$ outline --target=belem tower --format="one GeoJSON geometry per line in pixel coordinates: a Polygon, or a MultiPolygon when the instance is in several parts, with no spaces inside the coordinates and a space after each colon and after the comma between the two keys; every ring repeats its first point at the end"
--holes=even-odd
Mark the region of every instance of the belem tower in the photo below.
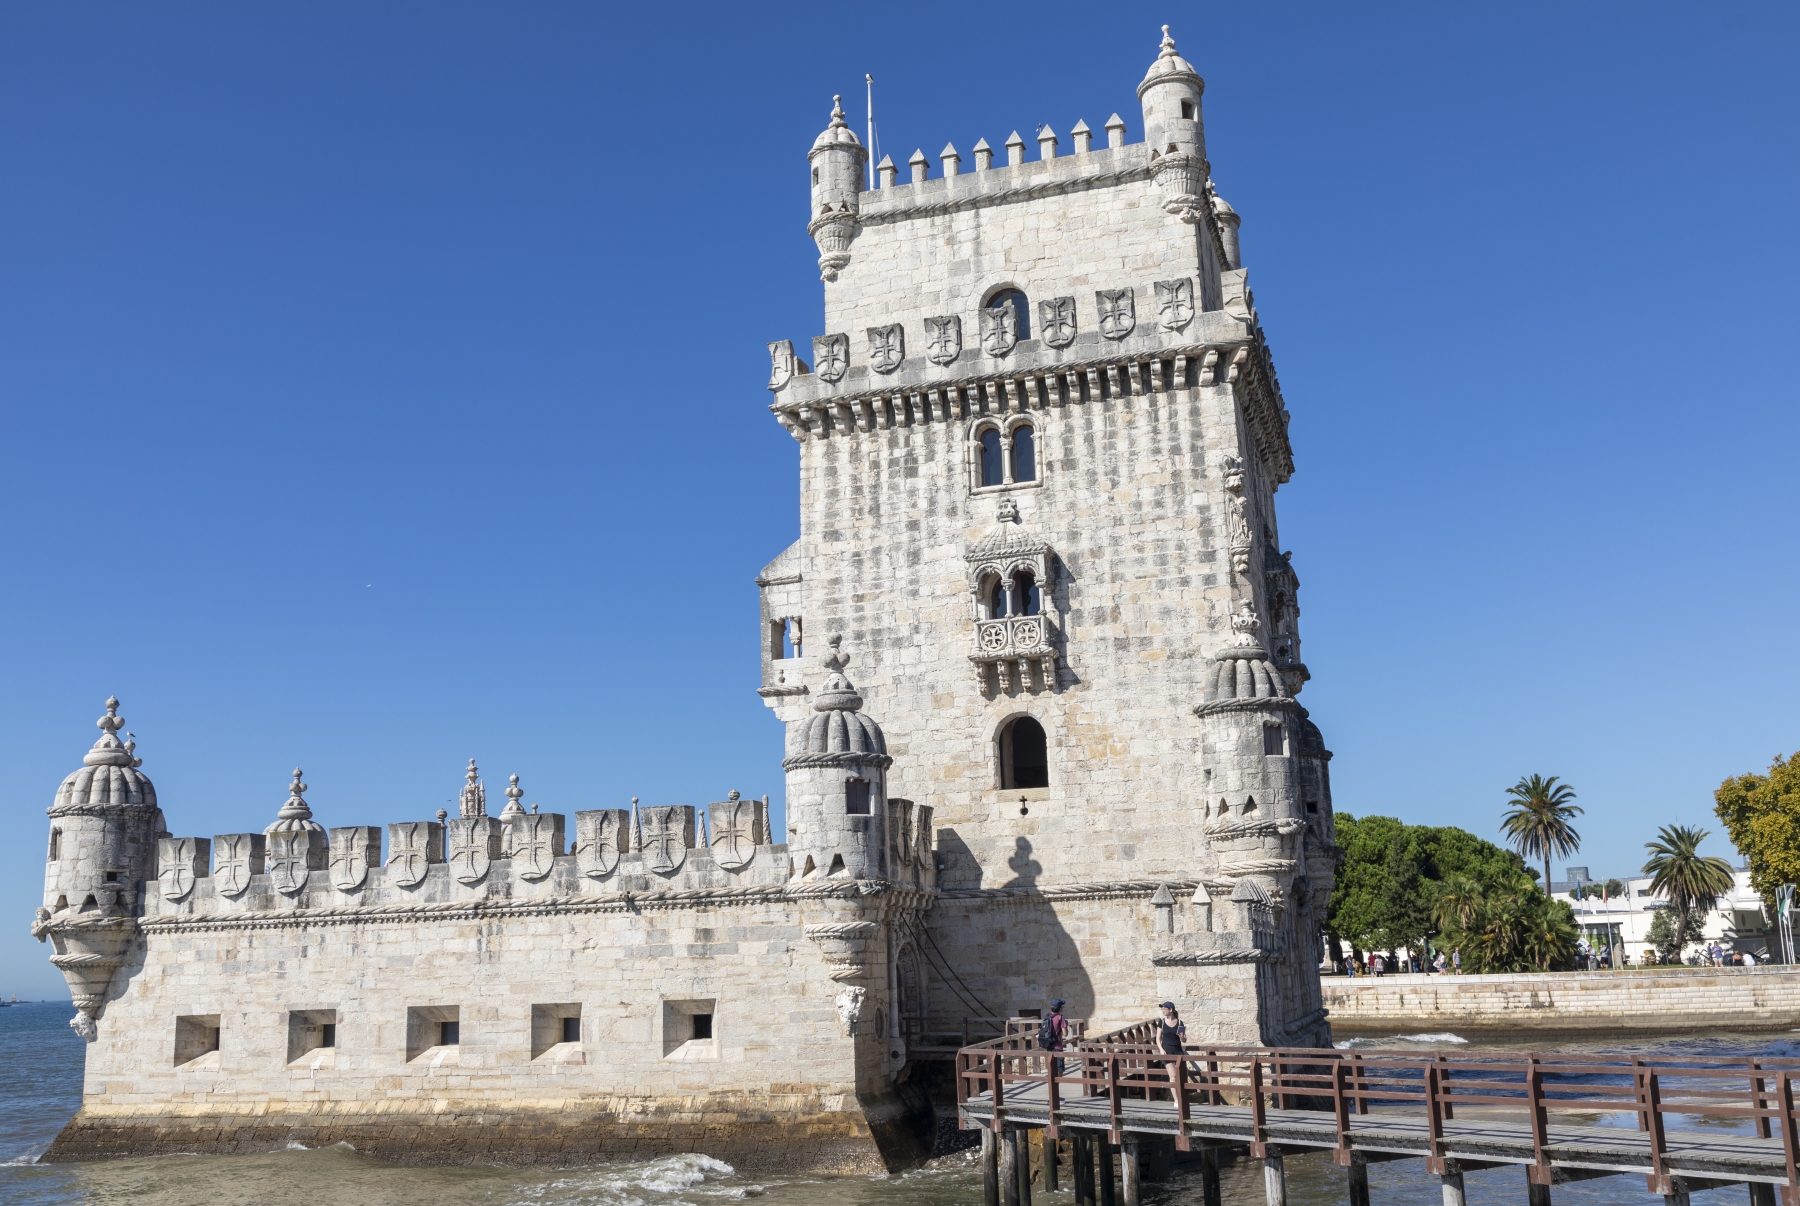
{"type": "Polygon", "coordinates": [[[283,803],[239,833],[174,837],[113,699],[99,739],[54,795],[43,903],[32,928],[70,984],[86,1055],[83,1105],[44,1158],[258,1150],[336,1142],[401,1161],[577,1161],[696,1150],[754,1169],[868,1172],[922,1158],[949,1068],[919,1053],[959,1042],[965,1019],[1019,1016],[1059,996],[1092,1033],[1143,1020],[1171,998],[1198,1042],[1327,1045],[1317,938],[1335,869],[1327,750],[1303,707],[1296,575],[1279,543],[1274,494],[1293,472],[1287,414],[1239,255],[1238,215],[1213,191],[1202,126],[1203,81],[1166,35],[1139,88],[1143,141],[1120,118],[1005,143],[910,157],[908,182],[886,158],[866,189],[867,153],[838,106],[805,158],[824,295],[823,331],[806,346],[772,342],[771,413],[799,445],[801,537],[759,575],[763,700],[786,726],[786,833],[770,833],[767,797],[684,805],[568,800],[566,813],[526,804],[516,775],[491,814],[486,781],[470,762],[456,815],[317,819],[299,770],[283,803]]]}

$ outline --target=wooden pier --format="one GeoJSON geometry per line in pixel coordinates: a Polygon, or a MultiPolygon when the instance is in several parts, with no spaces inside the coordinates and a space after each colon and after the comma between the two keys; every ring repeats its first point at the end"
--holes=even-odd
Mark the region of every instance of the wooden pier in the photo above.
{"type": "Polygon", "coordinates": [[[1635,1173],[1669,1206],[1687,1206],[1689,1192],[1742,1183],[1753,1206],[1800,1206],[1800,1060],[1657,1059],[1251,1047],[1186,1047],[1180,1056],[1157,1051],[1155,1021],[1074,1043],[1065,1053],[1044,1052],[1025,1026],[958,1051],[956,1073],[960,1125],[982,1128],[987,1206],[1029,1206],[1031,1179],[1021,1155],[1037,1130],[1045,1189],[1069,1176],[1078,1206],[1137,1206],[1142,1154],[1148,1141],[1199,1154],[1205,1206],[1220,1206],[1217,1158],[1222,1149],[1239,1149],[1264,1162],[1267,1206],[1286,1206],[1284,1155],[1326,1150],[1348,1171],[1350,1206],[1368,1206],[1367,1164],[1422,1157],[1428,1173],[1441,1179],[1445,1206],[1464,1206],[1463,1173],[1511,1165],[1523,1168],[1529,1206],[1550,1206],[1552,1185],[1574,1180],[1635,1173]],[[1722,1121],[1750,1133],[1721,1133],[1722,1121]]]}

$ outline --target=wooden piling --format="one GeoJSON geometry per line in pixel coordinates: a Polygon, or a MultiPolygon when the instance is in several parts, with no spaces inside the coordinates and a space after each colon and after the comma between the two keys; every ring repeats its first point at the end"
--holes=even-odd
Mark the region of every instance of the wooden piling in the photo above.
{"type": "Polygon", "coordinates": [[[1021,1206],[1019,1198],[1019,1131],[1015,1126],[1006,1125],[1000,1137],[999,1168],[999,1182],[1001,1206],[1021,1206]]]}
{"type": "Polygon", "coordinates": [[[1366,1158],[1353,1152],[1348,1170],[1348,1193],[1350,1206],[1370,1206],[1368,1182],[1368,1164],[1366,1158]]]}
{"type": "Polygon", "coordinates": [[[1748,1183],[1750,1206],[1776,1206],[1777,1197],[1775,1186],[1767,1183],[1755,1182],[1748,1183]]]}
{"type": "Polygon", "coordinates": [[[1124,1206],[1141,1206],[1141,1177],[1139,1140],[1134,1137],[1127,1137],[1122,1147],[1121,1176],[1124,1206]]]}
{"type": "Polygon", "coordinates": [[[1059,1165],[1059,1154],[1060,1140],[1051,1137],[1047,1129],[1043,1134],[1042,1154],[1043,1184],[1046,1192],[1058,1192],[1060,1188],[1059,1165]]]}
{"type": "Polygon", "coordinates": [[[981,1157],[983,1185],[983,1206],[1001,1206],[1000,1196],[999,1145],[992,1127],[984,1126],[981,1130],[981,1157]]]}
{"type": "Polygon", "coordinates": [[[1458,1170],[1445,1172],[1441,1177],[1442,1185],[1443,1206],[1466,1206],[1466,1197],[1462,1171],[1458,1170]]]}
{"type": "Polygon", "coordinates": [[[1095,1139],[1097,1159],[1097,1179],[1099,1194],[1099,1206],[1117,1206],[1114,1176],[1113,1145],[1102,1136],[1095,1139]]]}
{"type": "Polygon", "coordinates": [[[1219,1148],[1210,1145],[1203,1148],[1201,1154],[1201,1174],[1203,1197],[1203,1206],[1222,1206],[1222,1201],[1219,1174],[1219,1148]]]}
{"type": "Polygon", "coordinates": [[[1285,1172],[1282,1154],[1270,1154],[1264,1158],[1265,1189],[1266,1206],[1286,1206],[1285,1172]]]}
{"type": "Polygon", "coordinates": [[[1552,1206],[1550,1187],[1528,1180],[1528,1206],[1552,1206]]]}

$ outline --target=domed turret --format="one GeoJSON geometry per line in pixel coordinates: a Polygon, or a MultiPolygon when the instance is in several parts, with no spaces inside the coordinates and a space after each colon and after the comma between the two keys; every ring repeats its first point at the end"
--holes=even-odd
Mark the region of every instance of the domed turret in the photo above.
{"type": "Polygon", "coordinates": [[[1213,215],[1218,226],[1226,257],[1225,270],[1240,269],[1242,265],[1239,237],[1240,217],[1231,205],[1214,190],[1210,178],[1207,183],[1213,215]]]}
{"type": "Polygon", "coordinates": [[[1204,179],[1207,175],[1201,99],[1205,84],[1191,64],[1178,55],[1168,26],[1164,26],[1160,52],[1137,89],[1144,115],[1146,142],[1152,174],[1164,196],[1164,209],[1190,222],[1199,221],[1204,179]]]}
{"type": "Polygon", "coordinates": [[[811,214],[808,230],[820,249],[821,280],[836,281],[838,272],[850,262],[849,247],[856,234],[867,154],[853,130],[846,123],[839,96],[835,96],[830,125],[817,138],[808,155],[811,166],[811,214]]]}
{"type": "Polygon", "coordinates": [[[814,705],[814,714],[791,723],[789,756],[782,763],[787,775],[787,800],[791,831],[789,849],[796,878],[842,876],[859,879],[884,877],[887,869],[887,818],[886,771],[892,762],[879,724],[859,710],[864,702],[843,671],[849,659],[839,651],[840,636],[830,638],[831,653],[823,660],[829,676],[814,705]]]}

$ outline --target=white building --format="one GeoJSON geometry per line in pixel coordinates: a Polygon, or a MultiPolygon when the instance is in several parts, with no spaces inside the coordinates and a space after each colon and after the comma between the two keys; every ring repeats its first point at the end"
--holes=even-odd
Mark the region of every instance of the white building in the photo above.
{"type": "MultiPolygon", "coordinates": [[[[1647,934],[1658,910],[1668,907],[1667,899],[1650,891],[1651,879],[1647,875],[1624,879],[1625,893],[1605,898],[1598,894],[1608,880],[1591,878],[1586,867],[1565,867],[1566,879],[1552,884],[1554,898],[1568,902],[1591,947],[1599,951],[1620,940],[1633,966],[1642,965],[1652,953],[1647,934]]],[[[1760,895],[1751,887],[1748,869],[1736,869],[1732,889],[1707,915],[1703,934],[1690,942],[1683,955],[1689,956],[1714,941],[1727,949],[1754,953],[1759,962],[1779,949],[1760,895]]]]}

